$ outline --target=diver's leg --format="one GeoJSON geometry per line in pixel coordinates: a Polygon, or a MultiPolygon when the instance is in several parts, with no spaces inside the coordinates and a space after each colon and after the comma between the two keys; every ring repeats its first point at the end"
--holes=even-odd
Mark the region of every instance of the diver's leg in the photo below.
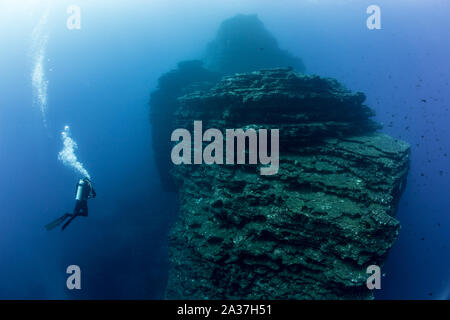
{"type": "Polygon", "coordinates": [[[62,232],[78,215],[72,215],[70,219],[65,223],[61,229],[62,232]]]}
{"type": "Polygon", "coordinates": [[[80,212],[80,216],[81,215],[85,217],[89,216],[88,215],[88,210],[87,201],[83,201],[80,212]]]}
{"type": "Polygon", "coordinates": [[[47,230],[51,230],[56,227],[58,226],[65,221],[65,219],[73,215],[69,213],[66,213],[60,217],[52,222],[46,225],[45,227],[47,230]]]}
{"type": "Polygon", "coordinates": [[[79,200],[76,200],[76,203],[74,208],[73,215],[75,215],[75,216],[79,215],[81,210],[82,210],[83,206],[83,201],[79,200]]]}
{"type": "Polygon", "coordinates": [[[62,231],[78,216],[79,216],[83,206],[82,205],[82,201],[78,200],[77,199],[75,206],[73,214],[71,214],[71,218],[64,224],[61,230],[62,231]]]}

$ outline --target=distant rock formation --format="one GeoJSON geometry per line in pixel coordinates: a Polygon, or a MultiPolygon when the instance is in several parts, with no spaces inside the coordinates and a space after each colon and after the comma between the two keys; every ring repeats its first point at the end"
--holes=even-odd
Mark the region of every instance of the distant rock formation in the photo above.
{"type": "Polygon", "coordinates": [[[259,127],[280,129],[280,168],[277,175],[261,176],[257,165],[175,165],[171,170],[180,197],[180,214],[170,233],[169,244],[170,271],[166,295],[168,299],[369,299],[373,297],[366,285],[366,268],[371,264],[382,265],[399,232],[399,223],[394,217],[400,196],[404,188],[409,167],[409,145],[377,132],[378,125],[369,118],[374,114],[364,103],[364,94],[350,92],[336,81],[315,76],[305,76],[284,67],[226,76],[212,88],[201,91],[190,91],[179,99],[178,107],[170,105],[176,127],[190,128],[194,120],[202,120],[205,128],[230,128],[259,127]]]}
{"type": "Polygon", "coordinates": [[[230,74],[241,72],[253,71],[265,68],[280,67],[291,67],[297,71],[304,72],[305,68],[301,59],[295,57],[288,52],[280,49],[275,38],[266,30],[263,24],[256,15],[244,15],[240,14],[223,22],[220,27],[214,40],[208,45],[204,59],[205,68],[226,74],[230,74]]]}
{"type": "Polygon", "coordinates": [[[185,61],[179,63],[177,68],[161,76],[159,80],[157,89],[150,96],[150,117],[153,148],[157,167],[162,185],[167,191],[175,191],[172,178],[169,174],[172,164],[170,158],[170,151],[171,147],[170,138],[171,132],[176,128],[174,122],[174,113],[177,108],[177,98],[188,92],[211,87],[218,82],[223,75],[237,72],[252,71],[269,67],[285,67],[290,66],[301,73],[305,70],[302,61],[285,51],[280,50],[275,39],[266,29],[256,15],[238,15],[223,22],[217,33],[216,38],[208,45],[203,61],[199,60],[185,61]]]}

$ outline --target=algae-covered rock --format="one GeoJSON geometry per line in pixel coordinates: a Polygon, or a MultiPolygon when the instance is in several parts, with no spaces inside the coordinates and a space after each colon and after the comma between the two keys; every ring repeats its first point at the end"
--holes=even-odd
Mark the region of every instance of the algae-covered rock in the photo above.
{"type": "Polygon", "coordinates": [[[374,112],[364,104],[365,96],[361,93],[352,93],[334,80],[298,74],[289,68],[264,70],[225,77],[211,89],[190,91],[178,100],[173,122],[177,128],[191,128],[194,120],[202,120],[204,127],[221,129],[255,127],[280,129],[280,166],[277,175],[264,176],[259,174],[258,165],[176,165],[170,170],[179,194],[180,210],[178,218],[170,233],[169,244],[170,271],[166,295],[169,299],[361,299],[372,298],[372,292],[366,288],[366,268],[371,264],[382,265],[399,232],[399,223],[394,217],[399,198],[404,188],[409,165],[409,145],[377,132],[379,126],[370,119],[374,112]]]}

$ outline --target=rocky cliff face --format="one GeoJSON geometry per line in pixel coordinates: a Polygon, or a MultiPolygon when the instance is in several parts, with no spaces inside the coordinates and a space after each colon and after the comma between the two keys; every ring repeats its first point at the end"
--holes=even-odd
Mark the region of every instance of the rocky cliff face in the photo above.
{"type": "Polygon", "coordinates": [[[229,128],[276,128],[280,130],[280,167],[277,175],[261,176],[257,165],[176,165],[170,170],[180,197],[180,214],[170,233],[169,256],[171,266],[166,294],[169,299],[260,299],[312,299],[371,298],[373,293],[366,288],[366,267],[372,264],[382,265],[399,232],[399,223],[394,217],[398,201],[404,187],[409,164],[409,145],[377,132],[378,125],[369,118],[374,114],[364,103],[365,98],[362,93],[353,93],[344,88],[335,80],[297,74],[292,69],[269,69],[225,77],[212,88],[201,91],[191,90],[178,100],[173,119],[175,127],[191,129],[194,120],[202,120],[205,128],[217,128],[223,131],[229,128]]]}
{"type": "Polygon", "coordinates": [[[158,89],[153,92],[150,97],[150,118],[152,138],[152,145],[155,156],[155,162],[159,173],[161,184],[166,191],[177,191],[169,172],[173,165],[171,161],[170,154],[171,147],[170,142],[171,133],[176,127],[174,121],[174,114],[178,108],[178,97],[194,90],[205,89],[212,87],[221,77],[221,74],[204,69],[202,61],[197,60],[179,62],[177,68],[161,76],[158,82],[158,89]]]}

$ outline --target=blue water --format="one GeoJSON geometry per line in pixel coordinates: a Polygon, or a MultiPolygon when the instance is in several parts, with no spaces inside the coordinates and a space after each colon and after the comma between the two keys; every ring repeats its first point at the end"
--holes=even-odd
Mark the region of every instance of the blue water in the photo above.
{"type": "Polygon", "coordinates": [[[450,287],[449,213],[450,209],[449,161],[450,147],[449,82],[450,78],[449,57],[450,4],[447,0],[343,1],[233,1],[146,1],[130,0],[122,3],[103,0],[89,1],[28,1],[2,0],[0,4],[0,187],[0,299],[162,298],[167,278],[167,231],[176,217],[177,207],[175,195],[162,190],[153,160],[148,113],[148,99],[160,75],[175,67],[178,61],[201,57],[206,44],[213,39],[220,22],[239,13],[256,13],[278,40],[281,47],[302,58],[309,73],[336,78],[351,89],[365,92],[370,106],[377,111],[377,120],[385,124],[384,132],[409,142],[412,146],[411,169],[397,215],[402,225],[401,233],[383,269],[382,289],[375,294],[378,299],[448,299],[450,287]],[[60,132],[69,124],[73,138],[78,144],[77,156],[92,176],[99,197],[89,203],[89,217],[76,219],[65,232],[46,232],[44,225],[73,207],[74,190],[78,175],[57,159],[62,147],[60,132]],[[33,32],[48,8],[48,18],[39,30],[40,38],[48,36],[43,61],[47,91],[46,111],[42,113],[33,93],[32,74],[37,53],[33,48],[33,32]],[[67,290],[65,269],[72,264],[79,265],[82,271],[82,290],[67,290]],[[377,3],[382,9],[382,30],[366,29],[366,7],[377,3]],[[81,7],[81,30],[68,30],[66,8],[73,4],[81,7]]]}

